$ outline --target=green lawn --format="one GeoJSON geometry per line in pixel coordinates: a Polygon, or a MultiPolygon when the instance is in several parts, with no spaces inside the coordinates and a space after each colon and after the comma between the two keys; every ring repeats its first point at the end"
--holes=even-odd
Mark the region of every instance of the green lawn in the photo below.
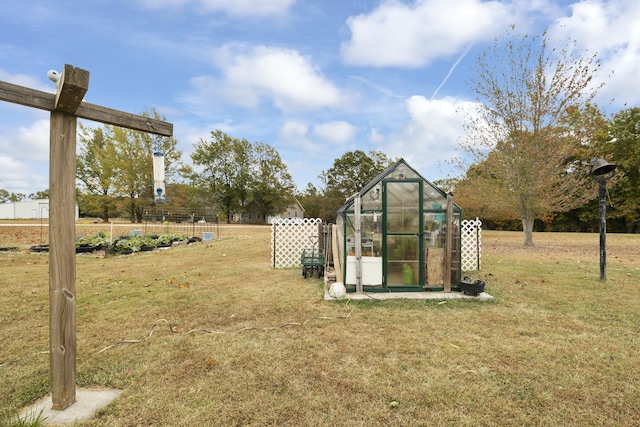
{"type": "MultiPolygon", "coordinates": [[[[77,257],[77,386],[122,388],[122,396],[80,426],[192,426],[200,425],[357,426],[493,426],[547,425],[552,426],[640,426],[640,236],[609,235],[608,281],[599,281],[598,236],[593,234],[534,234],[535,248],[523,249],[519,233],[483,232],[483,270],[472,274],[485,280],[495,302],[405,300],[324,302],[321,281],[302,278],[300,270],[271,270],[269,262],[269,228],[225,230],[220,240],[162,251],[104,258],[85,256],[77,257]]],[[[0,425],[25,406],[49,393],[48,332],[48,256],[44,254],[0,253],[0,425]]]]}

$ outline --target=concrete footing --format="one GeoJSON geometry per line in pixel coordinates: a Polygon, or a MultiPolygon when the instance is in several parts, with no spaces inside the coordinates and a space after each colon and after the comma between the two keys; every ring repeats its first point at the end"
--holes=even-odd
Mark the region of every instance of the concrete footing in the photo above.
{"type": "Polygon", "coordinates": [[[33,420],[39,416],[44,425],[65,425],[87,420],[91,419],[98,410],[106,406],[120,395],[121,390],[111,389],[76,389],[76,402],[64,410],[53,410],[51,396],[48,396],[21,411],[20,419],[25,420],[33,420]]]}
{"type": "MultiPolygon", "coordinates": [[[[376,300],[399,299],[451,300],[458,299],[465,300],[488,301],[494,300],[494,297],[487,293],[483,292],[476,296],[466,295],[461,292],[390,292],[386,293],[378,292],[364,292],[362,293],[347,293],[342,300],[376,300]]],[[[329,295],[328,291],[325,286],[324,300],[337,300],[329,295]]]]}

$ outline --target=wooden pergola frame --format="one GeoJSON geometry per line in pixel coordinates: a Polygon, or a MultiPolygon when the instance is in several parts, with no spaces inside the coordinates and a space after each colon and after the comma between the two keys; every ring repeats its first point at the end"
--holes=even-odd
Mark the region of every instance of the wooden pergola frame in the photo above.
{"type": "Polygon", "coordinates": [[[57,85],[56,95],[0,81],[0,100],[39,109],[50,111],[50,153],[49,188],[50,203],[49,218],[49,249],[50,356],[51,386],[53,409],[64,410],[76,402],[76,286],[75,211],[76,143],[77,119],[79,118],[164,136],[173,136],[173,124],[83,102],[89,83],[89,71],[65,64],[57,85]]]}

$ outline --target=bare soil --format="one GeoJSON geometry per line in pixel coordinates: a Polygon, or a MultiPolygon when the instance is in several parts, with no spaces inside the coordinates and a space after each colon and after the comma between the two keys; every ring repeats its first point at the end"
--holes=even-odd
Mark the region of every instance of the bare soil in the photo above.
{"type": "MultiPolygon", "coordinates": [[[[31,220],[21,220],[17,221],[0,221],[0,247],[26,247],[37,244],[44,244],[48,243],[49,235],[49,226],[47,222],[43,222],[31,220]]],[[[76,223],[76,235],[94,235],[100,231],[109,232],[110,228],[110,224],[105,223],[83,222],[76,223]]],[[[119,228],[133,226],[123,223],[118,223],[119,228]]]]}

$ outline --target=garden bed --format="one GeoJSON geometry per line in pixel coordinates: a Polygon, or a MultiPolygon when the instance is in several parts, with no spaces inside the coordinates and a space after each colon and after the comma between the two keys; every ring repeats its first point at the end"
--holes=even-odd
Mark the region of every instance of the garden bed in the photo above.
{"type": "MultiPolygon", "coordinates": [[[[190,238],[184,235],[170,234],[159,235],[153,234],[142,236],[131,234],[122,235],[111,242],[104,232],[100,232],[93,236],[81,236],[76,239],[76,254],[91,253],[104,250],[106,253],[126,255],[138,252],[147,252],[152,251],[158,248],[168,248],[175,244],[186,244],[201,241],[201,239],[194,237],[190,238]]],[[[30,252],[49,252],[49,244],[32,245],[29,249],[30,252]]]]}

